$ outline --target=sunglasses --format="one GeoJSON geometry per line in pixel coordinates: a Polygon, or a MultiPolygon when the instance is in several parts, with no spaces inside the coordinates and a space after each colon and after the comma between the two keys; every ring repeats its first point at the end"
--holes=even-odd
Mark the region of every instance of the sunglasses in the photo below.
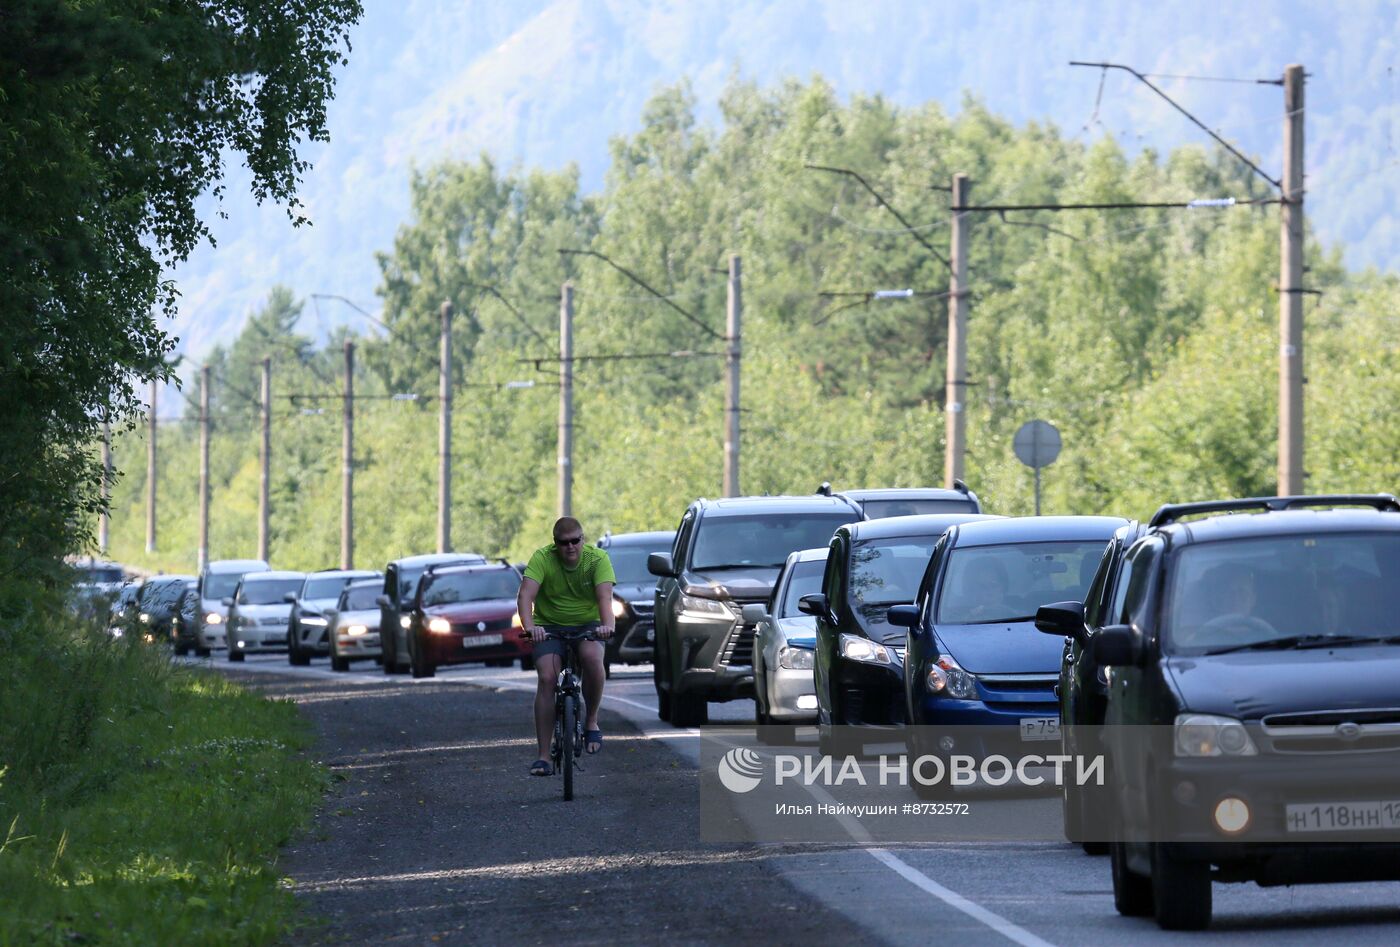
{"type": "Polygon", "coordinates": [[[556,545],[569,546],[577,545],[583,542],[583,538],[582,535],[568,538],[556,538],[555,541],[556,545]]]}

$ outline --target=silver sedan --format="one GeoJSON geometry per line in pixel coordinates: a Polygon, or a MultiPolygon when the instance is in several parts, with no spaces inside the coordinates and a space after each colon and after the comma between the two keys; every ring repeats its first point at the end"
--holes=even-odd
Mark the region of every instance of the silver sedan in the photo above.
{"type": "Polygon", "coordinates": [[[342,590],[334,608],[325,613],[329,626],[331,668],[336,671],[348,671],[351,661],[365,658],[382,659],[382,646],[380,636],[380,608],[376,601],[382,590],[383,580],[378,578],[352,582],[342,590]]]}
{"type": "Polygon", "coordinates": [[[815,643],[815,619],[798,611],[797,604],[802,595],[820,591],[827,554],[827,548],[799,550],[789,555],[779,575],[769,605],[753,604],[744,607],[744,620],[756,625],[754,650],[755,714],[758,724],[764,727],[781,726],[788,727],[816,722],[817,709],[813,673],[813,658],[815,643]]]}

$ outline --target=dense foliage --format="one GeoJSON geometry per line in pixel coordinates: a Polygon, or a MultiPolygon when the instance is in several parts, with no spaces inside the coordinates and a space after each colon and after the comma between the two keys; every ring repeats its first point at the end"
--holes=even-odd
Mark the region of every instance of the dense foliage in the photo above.
{"type": "MultiPolygon", "coordinates": [[[[454,539],[457,547],[520,556],[541,539],[554,512],[558,290],[565,279],[575,283],[577,355],[721,351],[727,254],[741,253],[744,267],[743,488],[746,492],[810,492],[822,479],[843,486],[935,484],[942,480],[946,301],[927,297],[856,304],[818,294],[906,287],[933,294],[947,287],[946,268],[850,177],[806,169],[811,163],[857,170],[942,253],[948,242],[948,182],[958,170],[971,176],[974,203],[1177,201],[1206,197],[1269,198],[1275,195],[1227,155],[1196,148],[1130,159],[1110,139],[1084,144],[1045,126],[1012,127],[970,100],[956,116],[933,105],[902,111],[875,97],[841,102],[821,80],[766,89],[736,83],[723,100],[723,127],[701,126],[685,87],[661,91],[647,107],[639,133],[615,140],[606,190],[581,196],[574,172],[504,171],[485,158],[436,166],[413,178],[413,216],[380,261],[385,330],[367,330],[357,385],[358,565],[432,548],[435,524],[437,307],[446,298],[457,304],[454,539]],[[626,267],[668,298],[658,301],[598,258],[558,255],[558,249],[591,249],[626,267]],[[417,402],[387,400],[393,392],[418,392],[417,402]],[[531,389],[501,387],[509,380],[535,380],[531,389]]],[[[1148,514],[1159,502],[1275,491],[1278,223],[1274,205],[1225,208],[978,216],[972,225],[968,479],[994,512],[1029,513],[1032,475],[1011,454],[1011,435],[1023,421],[1040,416],[1060,426],[1066,449],[1044,476],[1047,512],[1148,514]]],[[[718,494],[722,477],[722,360],[700,356],[577,363],[575,506],[590,533],[673,526],[691,497],[718,494]]],[[[1325,294],[1308,305],[1308,486],[1311,490],[1395,490],[1400,436],[1381,419],[1400,393],[1396,348],[1387,345],[1400,288],[1392,277],[1350,275],[1312,243],[1307,282],[1325,294]]],[[[286,567],[323,568],[338,556],[340,403],[278,400],[274,432],[273,558],[286,567]]],[[[183,460],[162,467],[162,553],[145,559],[139,552],[143,479],[140,433],[120,444],[123,482],[113,534],[117,558],[186,569],[193,559],[197,484],[192,424],[161,441],[183,460]]],[[[213,556],[245,555],[254,550],[257,458],[252,432],[229,423],[215,437],[213,556]]],[[[251,343],[273,321],[265,312],[229,350],[213,356],[232,380],[215,398],[233,404],[233,386],[264,353],[317,359],[289,323],[279,338],[251,343]]],[[[278,392],[336,394],[335,350],[320,370],[278,375],[278,392]]],[[[280,292],[268,311],[296,305],[280,292]]]]}
{"type": "Polygon", "coordinates": [[[334,67],[344,62],[348,27],[360,14],[359,0],[290,3],[285,0],[212,0],[170,3],[148,0],[9,0],[0,11],[0,256],[6,275],[0,283],[0,509],[0,574],[32,574],[80,539],[97,501],[95,466],[89,448],[102,419],[120,425],[137,411],[142,382],[171,375],[166,359],[172,347],[157,318],[176,306],[176,288],[161,281],[162,266],[184,258],[208,232],[194,211],[197,197],[219,189],[226,159],[238,155],[249,167],[254,195],[286,204],[295,217],[295,188],[306,166],[295,151],[300,142],[326,138],[325,113],[334,67]]]}

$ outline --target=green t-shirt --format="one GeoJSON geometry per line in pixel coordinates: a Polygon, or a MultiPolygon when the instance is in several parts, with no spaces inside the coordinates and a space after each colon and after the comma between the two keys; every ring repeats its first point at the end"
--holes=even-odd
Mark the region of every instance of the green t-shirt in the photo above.
{"type": "Polygon", "coordinates": [[[578,565],[572,569],[565,569],[556,552],[555,544],[551,544],[537,550],[532,554],[523,575],[539,583],[540,589],[534,604],[534,620],[537,625],[575,626],[600,621],[595,589],[598,584],[616,582],[615,574],[607,553],[593,545],[584,544],[578,565]]]}

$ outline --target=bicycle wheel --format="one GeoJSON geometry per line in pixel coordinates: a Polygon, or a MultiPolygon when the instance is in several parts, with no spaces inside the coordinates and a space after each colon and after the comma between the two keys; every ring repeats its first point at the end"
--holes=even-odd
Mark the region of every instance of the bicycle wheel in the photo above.
{"type": "Polygon", "coordinates": [[[571,801],[573,797],[573,780],[575,764],[574,746],[576,734],[575,704],[570,695],[566,693],[562,698],[561,755],[560,764],[562,768],[564,800],[571,801]]]}

